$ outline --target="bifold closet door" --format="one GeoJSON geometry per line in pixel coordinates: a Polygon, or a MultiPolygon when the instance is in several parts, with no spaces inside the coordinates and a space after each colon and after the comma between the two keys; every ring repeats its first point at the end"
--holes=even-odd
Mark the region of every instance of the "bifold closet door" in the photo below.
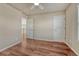
{"type": "Polygon", "coordinates": [[[38,15],[34,16],[34,39],[41,40],[51,40],[52,39],[51,35],[52,37],[52,19],[51,21],[50,16],[46,15],[38,15]]]}
{"type": "Polygon", "coordinates": [[[56,41],[63,41],[65,38],[65,16],[63,15],[59,15],[61,16],[53,16],[52,31],[53,31],[52,34],[53,37],[52,38],[56,41]]]}

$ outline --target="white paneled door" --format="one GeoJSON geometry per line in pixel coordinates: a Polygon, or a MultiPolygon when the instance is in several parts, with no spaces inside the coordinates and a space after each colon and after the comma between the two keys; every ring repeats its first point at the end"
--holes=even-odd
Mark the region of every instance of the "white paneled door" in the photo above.
{"type": "Polygon", "coordinates": [[[50,16],[46,15],[41,15],[39,16],[40,15],[34,17],[34,38],[37,39],[44,40],[48,40],[52,39],[51,36],[51,30],[52,32],[51,27],[52,27],[51,23],[52,19],[51,21],[50,16]]]}
{"type": "Polygon", "coordinates": [[[52,30],[53,32],[52,33],[53,39],[58,41],[61,40],[65,39],[65,16],[61,16],[63,15],[59,16],[53,16],[53,20],[52,27],[53,29],[52,30]]]}

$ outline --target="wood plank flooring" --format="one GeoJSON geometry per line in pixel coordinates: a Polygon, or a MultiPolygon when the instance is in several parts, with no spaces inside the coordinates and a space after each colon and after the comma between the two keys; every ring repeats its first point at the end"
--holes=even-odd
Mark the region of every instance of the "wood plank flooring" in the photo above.
{"type": "Polygon", "coordinates": [[[28,39],[27,43],[28,41],[28,46],[24,48],[24,47],[21,46],[21,43],[18,44],[4,51],[0,52],[0,56],[76,56],[76,55],[65,43],[61,42],[51,42],[39,40],[34,40],[28,39]]]}

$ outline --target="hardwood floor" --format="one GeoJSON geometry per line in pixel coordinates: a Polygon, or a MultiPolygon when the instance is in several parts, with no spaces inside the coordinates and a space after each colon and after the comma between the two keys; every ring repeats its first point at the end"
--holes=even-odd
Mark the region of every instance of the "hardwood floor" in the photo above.
{"type": "Polygon", "coordinates": [[[76,56],[76,55],[65,43],[61,42],[51,42],[38,40],[34,40],[28,39],[28,44],[26,48],[25,46],[25,48],[21,46],[21,43],[18,44],[4,51],[0,52],[0,56],[76,56]]]}

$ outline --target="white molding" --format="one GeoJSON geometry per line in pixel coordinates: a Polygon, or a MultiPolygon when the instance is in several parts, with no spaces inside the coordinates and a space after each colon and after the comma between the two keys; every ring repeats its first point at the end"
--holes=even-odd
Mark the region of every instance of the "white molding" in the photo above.
{"type": "Polygon", "coordinates": [[[20,43],[22,41],[18,41],[18,42],[12,44],[2,49],[0,49],[0,53],[1,52],[7,49],[16,45],[20,43]]]}
{"type": "Polygon", "coordinates": [[[77,52],[70,44],[65,41],[64,43],[68,45],[71,50],[77,55],[79,55],[77,52]]]}
{"type": "Polygon", "coordinates": [[[65,42],[64,38],[63,40],[59,39],[60,40],[56,40],[44,39],[34,38],[30,38],[28,39],[40,40],[44,41],[55,42],[65,42]]]}
{"type": "Polygon", "coordinates": [[[64,38],[63,40],[59,39],[60,40],[55,40],[45,39],[33,38],[29,38],[27,39],[36,40],[44,41],[55,42],[65,42],[64,38]]]}

